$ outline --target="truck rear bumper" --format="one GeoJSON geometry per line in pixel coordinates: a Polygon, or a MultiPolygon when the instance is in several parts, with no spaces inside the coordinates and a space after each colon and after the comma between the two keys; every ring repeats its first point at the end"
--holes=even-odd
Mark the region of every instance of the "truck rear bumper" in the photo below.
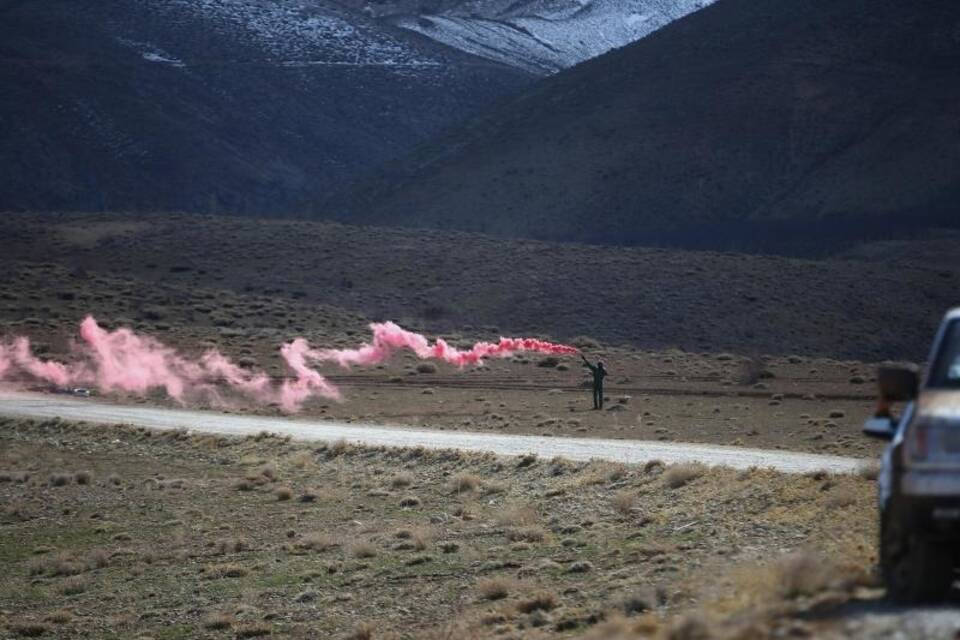
{"type": "Polygon", "coordinates": [[[960,472],[943,472],[909,471],[902,474],[900,492],[905,496],[923,498],[927,497],[934,498],[955,498],[960,504],[960,472]]]}

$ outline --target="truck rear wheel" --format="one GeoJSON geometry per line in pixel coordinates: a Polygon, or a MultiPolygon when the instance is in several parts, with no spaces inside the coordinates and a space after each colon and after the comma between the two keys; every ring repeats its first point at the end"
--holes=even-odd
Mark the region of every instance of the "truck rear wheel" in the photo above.
{"type": "Polygon", "coordinates": [[[901,522],[896,521],[892,518],[885,518],[881,525],[880,566],[889,597],[898,602],[909,603],[932,602],[944,599],[951,587],[955,577],[954,568],[954,554],[949,546],[926,539],[906,529],[901,522]]]}

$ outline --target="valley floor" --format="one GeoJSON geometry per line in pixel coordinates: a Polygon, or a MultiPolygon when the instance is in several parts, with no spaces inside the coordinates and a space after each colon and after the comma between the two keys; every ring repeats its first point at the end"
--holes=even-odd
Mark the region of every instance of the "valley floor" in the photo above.
{"type": "Polygon", "coordinates": [[[0,623],[15,636],[43,634],[59,637],[315,637],[320,630],[335,637],[566,637],[630,627],[645,634],[722,618],[724,634],[746,625],[767,630],[814,625],[792,614],[846,600],[869,579],[874,552],[873,480],[860,476],[800,475],[652,463],[642,466],[417,450],[381,450],[341,444],[310,446],[267,435],[236,438],[97,425],[3,420],[0,424],[0,482],[3,584],[0,588],[0,623]]]}
{"type": "MultiPolygon", "coordinates": [[[[87,638],[298,637],[376,638],[711,637],[930,635],[960,624],[949,612],[890,609],[874,581],[876,511],[873,473],[788,475],[768,470],[620,464],[416,449],[383,450],[341,444],[299,444],[268,435],[239,438],[75,423],[0,419],[0,624],[7,635],[87,638]]],[[[606,408],[593,412],[579,360],[519,356],[463,370],[425,364],[408,355],[372,369],[322,369],[344,391],[344,402],[310,400],[303,418],[503,434],[704,443],[877,459],[882,445],[860,435],[861,420],[872,410],[875,365],[887,358],[920,361],[941,313],[955,301],[956,239],[867,247],[825,260],[502,241],[481,236],[367,229],[303,222],[176,216],[9,214],[0,219],[0,340],[24,334],[43,358],[66,358],[78,321],[91,313],[107,327],[129,326],[194,357],[216,347],[242,366],[286,377],[277,346],[300,335],[319,347],[351,347],[368,339],[367,323],[389,319],[460,346],[505,335],[532,335],[572,343],[609,366],[606,408]]],[[[236,402],[222,416],[281,416],[280,408],[236,402]]],[[[174,407],[161,393],[142,398],[103,395],[98,401],[174,407]]],[[[215,408],[201,397],[190,408],[215,408]]]]}

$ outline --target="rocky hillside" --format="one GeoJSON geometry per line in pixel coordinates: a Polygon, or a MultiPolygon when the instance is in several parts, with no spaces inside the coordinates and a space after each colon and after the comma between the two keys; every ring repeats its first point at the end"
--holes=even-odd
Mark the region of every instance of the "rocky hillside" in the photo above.
{"type": "Polygon", "coordinates": [[[950,0],[893,1],[801,0],[767,3],[750,0],[722,0],[639,41],[551,77],[513,100],[421,148],[414,156],[382,171],[353,191],[337,209],[354,221],[488,232],[501,235],[620,244],[665,244],[753,250],[821,251],[835,243],[868,235],[894,237],[903,230],[939,224],[955,225],[960,183],[960,83],[960,4],[950,0]]]}
{"type": "Polygon", "coordinates": [[[528,85],[534,77],[520,70],[466,54],[352,11],[331,0],[86,0],[79,2],[0,2],[0,164],[0,210],[169,210],[286,213],[298,210],[301,202],[322,197],[333,187],[382,162],[399,156],[439,130],[528,85]]]}

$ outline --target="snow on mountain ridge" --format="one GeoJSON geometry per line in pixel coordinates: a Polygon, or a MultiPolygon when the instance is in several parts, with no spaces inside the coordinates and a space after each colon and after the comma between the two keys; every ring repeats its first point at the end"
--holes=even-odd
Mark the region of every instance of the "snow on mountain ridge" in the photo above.
{"type": "Polygon", "coordinates": [[[449,9],[430,14],[393,16],[397,26],[420,33],[437,41],[472,54],[540,73],[557,71],[637,40],[683,16],[710,4],[715,0],[531,0],[518,2],[507,0],[470,0],[449,9]]]}
{"type": "Polygon", "coordinates": [[[354,14],[348,14],[334,4],[308,0],[276,0],[269,2],[254,0],[144,0],[158,10],[187,12],[195,19],[209,21],[212,27],[221,33],[247,39],[272,59],[286,63],[379,65],[388,66],[421,66],[439,64],[438,59],[395,38],[374,23],[367,23],[354,14]]]}

